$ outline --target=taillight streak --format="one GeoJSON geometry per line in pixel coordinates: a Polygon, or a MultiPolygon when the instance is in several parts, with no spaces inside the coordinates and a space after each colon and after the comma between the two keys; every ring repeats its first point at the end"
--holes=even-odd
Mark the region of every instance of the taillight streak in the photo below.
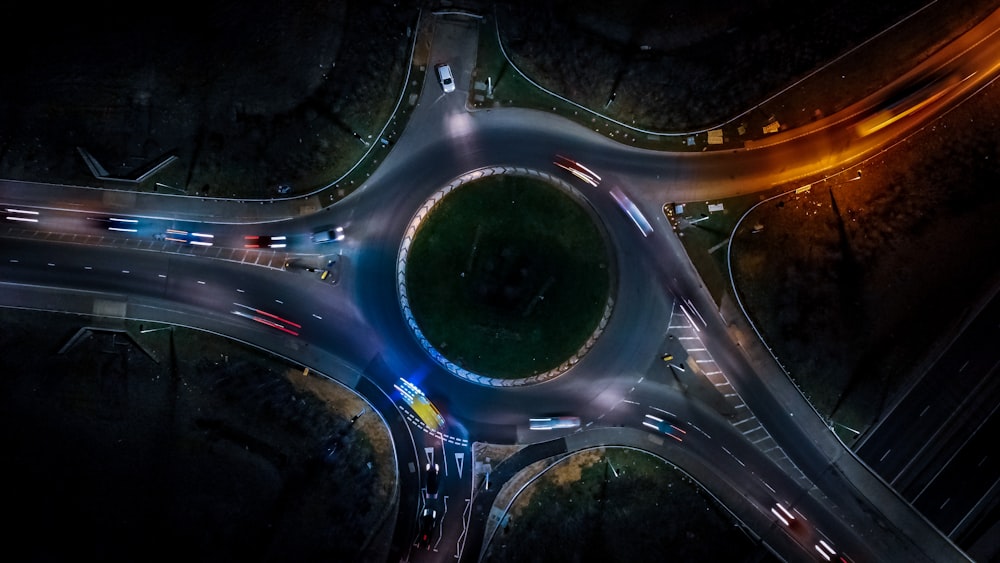
{"type": "MultiPolygon", "coordinates": [[[[303,327],[299,324],[271,313],[239,303],[234,303],[234,305],[264,316],[299,329],[303,327]]],[[[285,329],[283,326],[266,319],[262,319],[253,315],[252,317],[248,317],[263,323],[296,335],[298,335],[298,333],[285,329]]],[[[234,314],[241,314],[239,313],[234,311],[234,314]]],[[[242,314],[240,316],[246,316],[248,315],[242,314]]]]}

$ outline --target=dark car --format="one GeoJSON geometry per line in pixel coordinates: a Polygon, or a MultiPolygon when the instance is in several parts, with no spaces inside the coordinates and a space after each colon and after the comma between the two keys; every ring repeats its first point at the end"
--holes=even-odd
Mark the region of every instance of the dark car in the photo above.
{"type": "Polygon", "coordinates": [[[678,426],[651,414],[646,414],[643,423],[643,425],[656,430],[680,442],[682,441],[686,431],[678,426]]]}
{"type": "Polygon", "coordinates": [[[419,548],[430,550],[431,546],[431,535],[437,524],[437,514],[436,510],[429,508],[425,508],[420,518],[419,525],[419,530],[417,546],[419,548]]]}
{"type": "Polygon", "coordinates": [[[308,272],[316,272],[317,268],[310,263],[300,259],[296,258],[289,258],[284,264],[284,268],[288,270],[300,268],[308,272]]]}
{"type": "Polygon", "coordinates": [[[438,497],[439,483],[439,464],[426,464],[426,473],[425,494],[426,498],[435,499],[438,497]]]}
{"type": "Polygon", "coordinates": [[[287,237],[282,235],[278,236],[266,235],[248,235],[244,237],[245,239],[245,248],[285,248],[287,243],[287,237]]]}

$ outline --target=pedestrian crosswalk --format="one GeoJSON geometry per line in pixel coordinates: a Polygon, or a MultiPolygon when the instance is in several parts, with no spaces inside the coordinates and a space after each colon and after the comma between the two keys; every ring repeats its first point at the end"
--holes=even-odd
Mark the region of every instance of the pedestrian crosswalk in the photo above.
{"type": "Polygon", "coordinates": [[[733,426],[753,444],[770,457],[791,475],[798,475],[801,480],[806,478],[777,444],[747,405],[729,379],[705,345],[701,335],[701,330],[693,320],[701,315],[693,315],[686,310],[695,308],[675,302],[670,318],[665,344],[666,352],[676,358],[675,365],[681,363],[685,368],[689,368],[692,376],[703,378],[717,391],[726,406],[725,413],[733,426]]]}

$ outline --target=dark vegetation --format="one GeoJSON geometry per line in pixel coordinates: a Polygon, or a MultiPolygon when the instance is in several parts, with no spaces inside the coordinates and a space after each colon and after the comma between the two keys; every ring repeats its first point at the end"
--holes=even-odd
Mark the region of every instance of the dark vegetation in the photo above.
{"type": "MultiPolygon", "coordinates": [[[[863,164],[863,178],[852,182],[850,173],[813,184],[811,193],[785,196],[762,204],[749,214],[732,238],[732,266],[740,296],[755,324],[798,386],[848,445],[854,443],[860,433],[869,430],[916,377],[928,377],[948,390],[948,372],[934,369],[933,362],[1000,284],[1000,266],[994,257],[1000,253],[996,219],[1000,214],[1000,133],[1000,94],[995,83],[899,145],[863,164]]],[[[725,249],[709,251],[724,244],[741,214],[762,199],[799,186],[781,186],[775,192],[725,201],[726,211],[681,232],[684,244],[707,285],[719,301],[730,298],[725,249]]],[[[991,544],[987,530],[996,519],[984,510],[974,531],[954,539],[966,551],[991,544]]],[[[695,217],[706,210],[704,204],[688,204],[688,213],[695,217]]]]}
{"type": "MultiPolygon", "coordinates": [[[[759,2],[722,1],[709,3],[632,0],[610,4],[597,0],[544,0],[537,2],[500,2],[496,12],[501,38],[515,64],[540,85],[615,120],[644,129],[665,132],[681,132],[711,127],[734,118],[927,4],[919,0],[875,4],[861,0],[823,4],[783,0],[759,2]]],[[[814,103],[800,91],[794,98],[796,114],[802,102],[807,109],[804,115],[779,114],[782,123],[812,119],[814,110],[831,114],[895,76],[898,65],[858,65],[855,59],[848,84],[827,83],[814,103]]],[[[896,36],[891,48],[869,58],[870,63],[891,62],[891,57],[900,57],[898,64],[913,64],[928,47],[928,37],[938,38],[948,25],[970,26],[993,2],[938,2],[924,24],[934,33],[901,44],[896,36]]],[[[765,121],[771,116],[760,109],[746,117],[755,122],[765,121]]]]}
{"type": "MultiPolygon", "coordinates": [[[[936,355],[1000,279],[1000,271],[992,257],[1000,251],[995,220],[1000,210],[1000,166],[997,88],[993,85],[901,144],[863,164],[862,180],[848,173],[814,184],[809,194],[791,194],[760,205],[743,222],[732,240],[733,271],[744,305],[789,374],[822,414],[856,431],[863,431],[936,355]]],[[[801,185],[796,183],[767,193],[725,200],[725,210],[680,232],[683,243],[710,290],[719,303],[731,293],[725,244],[743,213],[758,202],[801,185]]],[[[686,205],[685,215],[696,217],[707,210],[703,202],[686,205]]],[[[850,444],[858,435],[837,425],[841,438],[850,444]]]]}
{"type": "MultiPolygon", "coordinates": [[[[54,353],[82,323],[4,311],[0,333],[4,432],[10,478],[9,510],[17,516],[8,534],[24,560],[248,559],[355,559],[380,522],[372,496],[366,461],[388,463],[352,433],[334,466],[316,463],[329,438],[346,429],[347,416],[327,413],[254,354],[197,338],[174,342],[178,367],[171,373],[115,339],[96,338],[59,357],[54,353]]],[[[114,174],[129,175],[165,153],[182,157],[155,180],[197,194],[245,198],[274,196],[277,184],[291,184],[298,193],[324,185],[349,170],[387,119],[405,74],[414,6],[407,2],[219,2],[198,5],[199,13],[107,3],[21,5],[5,18],[4,52],[8,54],[0,97],[0,177],[97,185],[76,150],[85,147],[114,174]]],[[[816,403],[846,424],[864,424],[899,385],[945,323],[954,323],[963,306],[948,310],[943,295],[972,298],[997,275],[997,95],[996,87],[865,169],[865,181],[813,192],[760,212],[763,233],[738,235],[740,285],[752,313],[796,380],[816,403]],[[863,316],[847,304],[868,306],[863,316]]],[[[498,12],[505,42],[518,64],[542,85],[620,121],[653,130],[697,128],[736,116],[924,2],[813,5],[785,2],[708,4],[636,1],[631,3],[555,2],[504,4],[498,12]]],[[[959,32],[995,1],[941,2],[899,29],[908,35],[864,54],[865,64],[839,65],[746,115],[752,123],[774,116],[790,126],[836,110],[878,86],[933,47],[925,38],[959,32]]],[[[710,288],[722,299],[724,254],[706,252],[724,239],[752,198],[727,203],[727,212],[686,231],[684,240],[710,288]]],[[[547,532],[567,514],[563,511],[520,516],[532,524],[497,549],[556,544],[547,532]]],[[[641,489],[643,500],[629,500],[621,522],[656,522],[645,501],[665,491],[660,480],[641,489]]],[[[594,498],[598,474],[549,503],[558,507],[566,498],[594,498]]],[[[588,531],[610,510],[593,501],[576,522],[588,531]]],[[[492,560],[533,560],[530,555],[495,552],[492,560]]],[[[498,81],[497,93],[514,80],[509,67],[498,81]]],[[[533,105],[570,111],[542,96],[533,105]]],[[[574,533],[557,542],[564,546],[580,545],[574,533]]],[[[602,554],[614,543],[585,545],[602,554]]]]}
{"type": "Polygon", "coordinates": [[[861,181],[818,183],[809,194],[791,196],[762,205],[750,215],[733,238],[733,268],[741,294],[768,341],[777,346],[781,358],[818,410],[856,429],[864,429],[882,416],[889,403],[937,352],[983,296],[1000,283],[1000,270],[994,257],[1000,255],[996,219],[1000,214],[1000,92],[995,84],[903,144],[866,163],[861,181]],[[756,223],[765,226],[761,233],[750,233],[756,223]]]}
{"type": "Polygon", "coordinates": [[[442,354],[470,371],[493,377],[522,377],[553,369],[579,350],[596,329],[607,303],[612,273],[604,239],[591,213],[571,196],[539,180],[520,176],[502,175],[469,182],[446,196],[424,220],[411,247],[407,268],[407,292],[413,312],[423,333],[442,354]]]}
{"type": "Polygon", "coordinates": [[[0,309],[0,373],[0,412],[7,480],[5,507],[13,516],[7,523],[7,546],[22,561],[94,560],[103,561],[355,561],[384,559],[381,533],[392,524],[394,460],[380,421],[373,415],[350,421],[365,405],[325,380],[309,376],[256,350],[198,332],[179,329],[139,333],[141,325],[129,323],[127,333],[95,331],[61,351],[90,319],[60,314],[0,309]]]}
{"type": "Polygon", "coordinates": [[[483,560],[489,563],[513,561],[545,563],[697,561],[745,561],[772,562],[774,558],[742,532],[727,512],[682,473],[660,459],[634,450],[611,448],[579,454],[561,462],[527,487],[516,500],[508,519],[500,524],[483,560]]]}
{"type": "MultiPolygon", "coordinates": [[[[97,333],[62,356],[56,353],[86,319],[4,310],[0,322],[3,427],[8,475],[8,548],[24,561],[87,560],[382,561],[394,521],[394,457],[378,419],[369,415],[349,424],[364,405],[357,397],[306,377],[256,350],[180,330],[152,332],[141,337],[160,357],[156,364],[122,334],[97,333]]],[[[7,55],[0,98],[0,178],[239,198],[276,197],[278,184],[292,185],[292,196],[325,185],[354,166],[389,118],[404,82],[417,12],[412,2],[239,2],[212,0],[193,9],[103,2],[22,5],[4,17],[10,30],[0,41],[7,55]],[[132,177],[159,157],[172,154],[180,158],[144,184],[103,183],[93,178],[76,148],[88,150],[114,176],[132,177]]]]}
{"type": "Polygon", "coordinates": [[[404,82],[417,12],[412,2],[324,1],[303,0],[289,2],[210,0],[192,11],[107,2],[62,4],[28,3],[4,20],[21,34],[5,34],[2,44],[8,57],[0,100],[0,178],[100,185],[85,165],[77,146],[89,151],[112,175],[131,177],[164,155],[173,154],[180,158],[141,186],[113,182],[114,187],[240,198],[278,197],[277,186],[291,184],[294,194],[316,189],[341,176],[361,158],[387,122],[404,82]]]}
{"type": "MultiPolygon", "coordinates": [[[[864,181],[845,183],[835,179],[815,185],[812,191],[760,209],[734,238],[734,269],[745,305],[795,380],[821,412],[852,428],[865,428],[922,363],[933,357],[937,337],[956,325],[997,278],[995,225],[997,160],[996,93],[986,92],[895,149],[863,164],[864,181]],[[939,296],[959,295],[957,306],[939,296]],[[766,227],[761,233],[750,234],[758,222],[766,227]]],[[[950,2],[901,4],[808,6],[781,2],[733,6],[661,5],[640,0],[607,6],[590,2],[569,4],[555,0],[539,4],[556,18],[542,18],[516,3],[497,9],[501,40],[517,65],[535,81],[609,117],[651,129],[695,128],[737,116],[773,93],[782,93],[757,108],[791,126],[821,116],[842,108],[889,81],[994,9],[994,2],[950,2]],[[898,20],[891,33],[865,41],[898,20]],[[808,75],[807,82],[783,92],[792,81],[808,75]],[[626,65],[618,77],[607,69],[626,65]],[[606,108],[610,91],[618,94],[606,108]]],[[[725,242],[742,212],[764,197],[798,186],[782,186],[770,193],[726,201],[726,211],[681,232],[690,255],[718,301],[729,291],[725,242]]],[[[690,202],[687,213],[693,217],[706,210],[703,202],[690,202]]]]}
{"type": "MultiPolygon", "coordinates": [[[[905,142],[865,164],[863,181],[846,183],[836,179],[815,184],[811,192],[759,207],[733,238],[734,273],[745,305],[793,379],[848,443],[869,426],[937,353],[1000,278],[996,221],[1000,209],[996,85],[905,142]]],[[[559,17],[546,18],[516,4],[499,12],[500,34],[508,53],[532,80],[607,117],[650,131],[696,129],[739,117],[734,125],[750,124],[748,136],[773,117],[787,128],[839,110],[888,82],[995,9],[995,2],[936,2],[839,61],[829,61],[925,3],[809,5],[817,19],[781,2],[753,4],[754,14],[722,8],[716,3],[704,7],[638,2],[621,4],[547,2],[540,5],[559,17]],[[687,17],[703,9],[708,13],[694,25],[687,17]],[[807,74],[806,83],[783,90],[807,74]],[[621,22],[618,34],[608,32],[621,22]]],[[[799,186],[782,186],[772,192],[724,201],[726,210],[680,233],[692,260],[720,304],[730,292],[725,244],[741,214],[763,198],[799,186]]],[[[476,70],[497,77],[496,98],[480,105],[521,105],[551,110],[631,145],[675,148],[669,137],[645,136],[548,97],[532,93],[514,71],[497,58],[476,70]]],[[[689,202],[687,216],[708,212],[705,202],[689,202]]],[[[551,515],[544,525],[558,525],[561,515],[551,515]]]]}

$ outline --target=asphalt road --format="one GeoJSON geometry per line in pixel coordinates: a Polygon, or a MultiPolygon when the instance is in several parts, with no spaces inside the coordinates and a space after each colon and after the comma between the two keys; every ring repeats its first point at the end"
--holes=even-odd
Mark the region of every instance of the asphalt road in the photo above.
{"type": "Polygon", "coordinates": [[[860,139],[855,126],[878,105],[855,108],[743,150],[668,155],[627,148],[553,115],[517,109],[468,112],[463,104],[472,66],[477,27],[441,20],[435,31],[432,58],[451,61],[459,91],[444,95],[430,72],[412,119],[379,170],[354,194],[326,210],[318,193],[296,201],[239,202],[1,182],[4,204],[39,211],[39,224],[6,222],[0,243],[0,279],[5,283],[5,298],[49,308],[39,288],[62,288],[72,292],[55,307],[184,324],[213,330],[274,351],[346,382],[381,410],[396,438],[403,489],[392,558],[443,560],[474,558],[487,511],[469,509],[479,497],[472,489],[470,441],[532,443],[543,439],[526,428],[528,418],[540,412],[569,411],[585,420],[584,429],[570,436],[574,447],[639,443],[678,464],[721,497],[747,526],[791,560],[815,560],[815,544],[822,538],[856,560],[960,561],[963,555],[844,447],[786,379],[736,309],[715,307],[660,210],[665,202],[713,199],[757,191],[817,172],[847,170],[971,92],[994,74],[1000,54],[995,18],[927,63],[929,67],[946,62],[960,80],[928,108],[860,139]],[[575,181],[551,163],[555,153],[571,155],[602,175],[600,186],[577,185],[603,221],[616,256],[618,294],[605,334],[579,364],[562,378],[532,387],[496,389],[452,377],[418,346],[399,309],[396,271],[400,242],[415,211],[435,191],[465,171],[486,167],[525,166],[575,181]],[[660,350],[684,337],[683,351],[701,367],[705,378],[722,377],[734,393],[717,408],[708,408],[663,377],[660,350]],[[431,552],[411,553],[417,514],[428,503],[419,492],[423,464],[431,457],[442,462],[442,495],[432,503],[443,515],[431,552]],[[429,431],[407,411],[393,387],[401,376],[418,383],[448,418],[445,434],[429,431]],[[343,264],[337,285],[283,267],[285,254],[302,252],[322,260],[335,252],[343,264]],[[614,187],[628,195],[654,227],[645,238],[609,194],[614,187]],[[651,432],[641,424],[652,413],[664,414],[687,431],[683,443],[651,432]],[[211,248],[172,243],[155,237],[168,228],[214,234],[211,248]],[[239,242],[248,234],[285,234],[290,244],[279,251],[249,251],[239,242]],[[332,224],[345,226],[347,240],[319,249],[308,240],[313,229],[332,224]],[[135,234],[95,227],[94,217],[119,217],[125,212],[141,225],[135,234]],[[770,510],[778,501],[802,517],[795,529],[782,526],[770,510]]]}
{"type": "Polygon", "coordinates": [[[981,311],[970,312],[971,318],[955,339],[926,370],[935,376],[922,378],[859,443],[857,454],[947,535],[959,534],[972,524],[970,516],[989,509],[993,491],[1000,477],[1000,462],[996,459],[993,438],[1000,429],[1000,418],[997,407],[1000,402],[1000,385],[996,376],[1000,360],[996,344],[1000,339],[1000,301],[995,291],[981,311]]]}

